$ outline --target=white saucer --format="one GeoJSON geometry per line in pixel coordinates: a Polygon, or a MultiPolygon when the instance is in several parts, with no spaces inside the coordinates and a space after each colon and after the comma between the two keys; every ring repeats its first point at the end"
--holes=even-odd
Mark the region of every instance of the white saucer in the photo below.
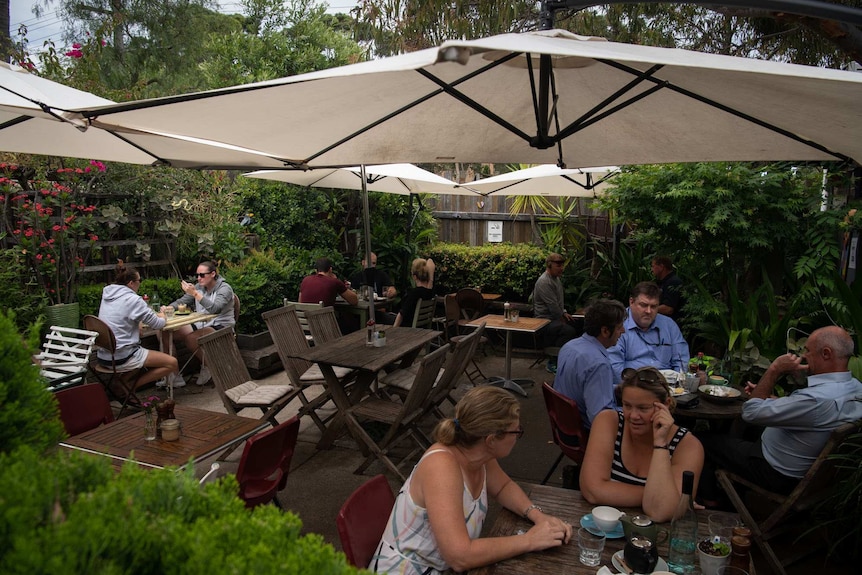
{"type": "MultiPolygon", "coordinates": [[[[612,563],[617,572],[621,574],[627,573],[627,570],[623,567],[624,551],[620,550],[613,554],[612,559],[612,563]]],[[[665,560],[659,557],[658,562],[654,570],[655,571],[668,571],[668,566],[665,560]]],[[[633,575],[641,575],[636,573],[633,575]]]]}
{"type": "MultiPolygon", "coordinates": [[[[585,514],[580,521],[580,525],[588,530],[600,530],[594,520],[592,514],[585,514]]],[[[616,539],[624,537],[624,532],[622,527],[622,523],[618,521],[615,527],[612,531],[605,533],[607,539],[616,539]]]]}

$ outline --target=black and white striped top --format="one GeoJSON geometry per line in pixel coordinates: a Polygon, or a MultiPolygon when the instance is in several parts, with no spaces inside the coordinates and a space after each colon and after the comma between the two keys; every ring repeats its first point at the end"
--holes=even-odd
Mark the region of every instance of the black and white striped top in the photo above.
{"type": "MultiPolygon", "coordinates": [[[[646,484],[647,478],[634,475],[624,465],[621,458],[621,444],[623,435],[624,423],[624,418],[623,413],[618,412],[618,430],[614,446],[614,455],[612,463],[611,476],[611,480],[629,484],[642,486],[646,484]]],[[[676,448],[681,440],[689,431],[685,428],[680,427],[671,439],[668,447],[672,458],[676,448]]]]}

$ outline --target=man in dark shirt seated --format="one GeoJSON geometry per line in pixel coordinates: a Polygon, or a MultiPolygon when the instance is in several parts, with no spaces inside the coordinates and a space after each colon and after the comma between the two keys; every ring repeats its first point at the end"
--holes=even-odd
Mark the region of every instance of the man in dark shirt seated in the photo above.
{"type": "Polygon", "coordinates": [[[315,272],[303,279],[300,286],[299,301],[303,303],[317,303],[322,301],[324,306],[334,306],[337,296],[341,295],[344,300],[353,305],[358,304],[358,297],[355,291],[349,288],[342,280],[338,279],[333,271],[331,259],[322,256],[315,261],[315,272]]]}
{"type": "Polygon", "coordinates": [[[352,286],[373,286],[374,292],[381,297],[392,298],[396,296],[397,292],[388,273],[376,267],[377,265],[377,255],[371,252],[371,265],[367,268],[367,260],[363,257],[362,264],[363,270],[353,275],[350,280],[352,286]]]}

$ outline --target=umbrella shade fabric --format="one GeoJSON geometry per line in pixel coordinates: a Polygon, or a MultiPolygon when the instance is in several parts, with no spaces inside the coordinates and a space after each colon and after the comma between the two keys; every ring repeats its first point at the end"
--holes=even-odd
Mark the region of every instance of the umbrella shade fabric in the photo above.
{"type": "Polygon", "coordinates": [[[862,158],[862,105],[862,74],[850,72],[673,49],[608,42],[556,30],[518,34],[505,34],[477,40],[446,42],[437,48],[254,84],[85,111],[84,115],[100,127],[190,136],[256,150],[300,168],[412,162],[493,162],[590,166],[703,161],[842,160],[862,158]]]}
{"type": "Polygon", "coordinates": [[[32,74],[20,68],[0,62],[0,150],[24,153],[114,161],[146,165],[169,164],[178,167],[204,167],[210,163],[219,164],[240,162],[249,167],[282,167],[283,163],[251,151],[187,138],[173,137],[169,134],[136,133],[133,141],[123,135],[92,127],[71,110],[113,105],[112,101],[32,74]]]}
{"type": "MultiPolygon", "coordinates": [[[[426,193],[468,195],[477,195],[467,188],[458,187],[455,182],[411,164],[366,165],[366,187],[368,191],[382,192],[399,194],[426,193]]],[[[281,181],[301,186],[343,189],[362,189],[362,181],[359,167],[327,168],[303,171],[293,170],[265,170],[243,174],[247,177],[281,181]]]]}
{"type": "Polygon", "coordinates": [[[484,196],[496,195],[500,196],[537,195],[553,197],[595,197],[603,193],[607,186],[606,181],[618,173],[619,168],[614,166],[572,169],[562,169],[555,165],[546,164],[514,171],[462,184],[484,196]]]}

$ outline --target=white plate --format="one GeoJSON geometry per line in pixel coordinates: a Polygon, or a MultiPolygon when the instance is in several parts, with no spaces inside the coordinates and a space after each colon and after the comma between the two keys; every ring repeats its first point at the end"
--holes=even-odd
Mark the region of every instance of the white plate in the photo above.
{"type": "Polygon", "coordinates": [[[688,393],[685,389],[684,387],[670,387],[670,392],[673,397],[677,397],[685,394],[688,393]]]}
{"type": "MultiPolygon", "coordinates": [[[[619,574],[627,574],[627,570],[623,567],[624,555],[624,551],[620,550],[613,554],[612,559],[612,564],[619,574]]],[[[668,566],[665,560],[659,557],[658,562],[654,570],[655,571],[668,571],[668,566]]],[[[636,572],[635,575],[639,575],[636,572]]]]}

